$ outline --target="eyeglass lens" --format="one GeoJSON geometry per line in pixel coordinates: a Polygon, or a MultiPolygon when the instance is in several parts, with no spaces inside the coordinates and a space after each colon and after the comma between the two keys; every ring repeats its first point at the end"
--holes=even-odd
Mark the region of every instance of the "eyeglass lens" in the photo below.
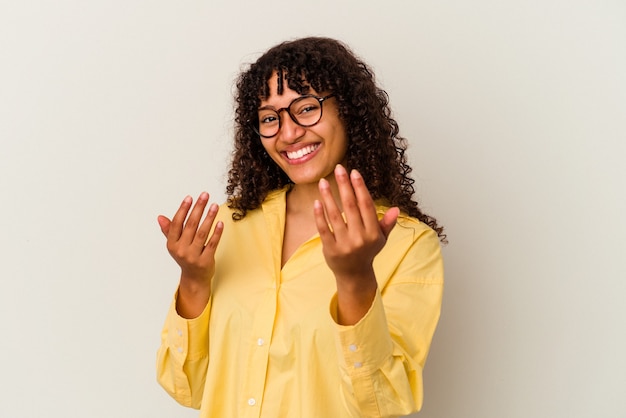
{"type": "Polygon", "coordinates": [[[280,117],[279,112],[285,110],[294,122],[303,127],[309,127],[318,123],[322,115],[322,103],[323,99],[313,96],[304,96],[294,100],[288,107],[277,111],[272,109],[260,109],[258,113],[258,133],[264,137],[271,137],[277,134],[280,129],[280,117]]]}

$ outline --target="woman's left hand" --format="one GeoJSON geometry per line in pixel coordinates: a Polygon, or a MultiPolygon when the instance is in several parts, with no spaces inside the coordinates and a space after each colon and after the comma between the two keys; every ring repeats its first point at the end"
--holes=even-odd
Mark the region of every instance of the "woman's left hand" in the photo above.
{"type": "Polygon", "coordinates": [[[339,302],[341,303],[341,298],[367,296],[370,304],[377,285],[372,265],[374,258],[383,248],[391,231],[395,225],[399,212],[398,207],[390,208],[379,221],[376,207],[361,175],[355,170],[348,174],[343,166],[339,165],[335,168],[335,177],[338,187],[341,204],[345,216],[345,220],[332,194],[329,183],[324,178],[318,183],[322,201],[315,201],[314,214],[317,228],[323,244],[323,252],[328,265],[335,275],[337,281],[339,302]]]}

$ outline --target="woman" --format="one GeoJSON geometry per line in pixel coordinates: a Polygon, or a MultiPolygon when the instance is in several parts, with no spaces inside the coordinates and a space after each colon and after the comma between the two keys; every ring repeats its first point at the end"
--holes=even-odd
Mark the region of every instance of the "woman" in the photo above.
{"type": "Polygon", "coordinates": [[[201,409],[201,417],[387,417],[405,415],[420,409],[422,402],[422,369],[439,315],[444,277],[438,239],[446,239],[439,224],[418,209],[404,153],[405,144],[392,117],[385,92],[376,87],[371,71],[342,44],[327,38],[305,38],[273,47],[241,74],[237,82],[235,150],[227,188],[228,202],[221,207],[208,203],[209,195],[202,192],[194,206],[190,197],[185,198],[172,220],[160,215],[158,222],[167,239],[167,249],[182,269],[179,286],[164,327],[157,365],[159,383],[181,404],[201,409]]]}

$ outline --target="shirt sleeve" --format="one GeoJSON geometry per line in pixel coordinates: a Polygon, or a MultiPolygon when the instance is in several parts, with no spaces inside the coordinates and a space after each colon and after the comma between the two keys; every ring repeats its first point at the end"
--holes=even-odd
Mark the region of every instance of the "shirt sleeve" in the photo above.
{"type": "Polygon", "coordinates": [[[211,304],[210,299],[201,315],[193,319],[182,318],[176,311],[176,294],[170,306],[161,335],[161,345],[157,354],[157,379],[160,385],[178,402],[182,405],[198,409],[200,408],[209,358],[208,353],[209,346],[208,329],[211,304]]]}
{"type": "MultiPolygon", "coordinates": [[[[420,409],[423,401],[422,371],[440,313],[443,287],[443,268],[437,235],[432,231],[415,238],[409,247],[404,246],[404,251],[399,258],[385,256],[384,264],[390,267],[388,277],[378,277],[379,287],[369,312],[356,324],[351,326],[336,325],[336,343],[342,380],[342,392],[348,408],[354,416],[389,417],[407,415],[420,409]]],[[[336,323],[336,295],[331,302],[330,312],[336,323]]],[[[396,245],[393,253],[398,254],[396,245]]]]}

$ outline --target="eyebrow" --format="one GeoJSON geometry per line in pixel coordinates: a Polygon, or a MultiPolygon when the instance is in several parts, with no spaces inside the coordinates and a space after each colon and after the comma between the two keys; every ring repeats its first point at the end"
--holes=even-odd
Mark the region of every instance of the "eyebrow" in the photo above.
{"type": "MultiPolygon", "coordinates": [[[[293,102],[292,100],[287,106],[279,108],[277,108],[271,105],[267,105],[259,107],[257,110],[257,111],[266,110],[271,110],[277,112],[280,110],[286,110],[293,102]]],[[[298,98],[294,99],[295,100],[298,98]]]]}
{"type": "Polygon", "coordinates": [[[284,109],[286,109],[295,101],[305,96],[306,95],[299,95],[301,96],[295,98],[291,100],[287,106],[277,109],[277,108],[271,105],[265,105],[258,108],[257,110],[271,110],[276,111],[284,109]]]}

